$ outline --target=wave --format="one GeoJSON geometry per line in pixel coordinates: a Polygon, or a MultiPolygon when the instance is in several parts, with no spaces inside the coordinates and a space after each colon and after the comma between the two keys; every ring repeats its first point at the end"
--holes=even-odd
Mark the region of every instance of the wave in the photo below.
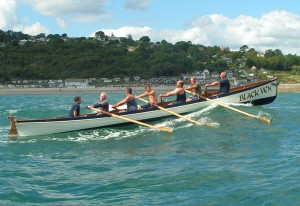
{"type": "Polygon", "coordinates": [[[243,104],[245,103],[235,103],[221,102],[223,104],[228,106],[232,106],[247,107],[251,107],[254,105],[250,103],[243,104]]]}

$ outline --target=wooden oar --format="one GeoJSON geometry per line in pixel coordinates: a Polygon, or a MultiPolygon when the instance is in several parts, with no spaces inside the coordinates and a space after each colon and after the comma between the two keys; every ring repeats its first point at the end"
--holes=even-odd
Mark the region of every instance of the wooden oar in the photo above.
{"type": "MultiPolygon", "coordinates": [[[[196,124],[200,125],[204,125],[213,127],[217,127],[216,126],[215,124],[208,123],[204,123],[196,121],[181,115],[177,113],[163,107],[157,105],[156,107],[159,109],[174,115],[181,118],[196,124]]],[[[140,100],[146,103],[148,103],[148,101],[144,100],[146,99],[138,98],[140,100]]]]}
{"type": "Polygon", "coordinates": [[[154,129],[167,132],[171,133],[174,131],[170,128],[166,127],[158,127],[135,120],[125,117],[111,113],[94,108],[90,108],[90,109],[107,115],[117,118],[125,120],[131,122],[138,124],[154,129]]]}
{"type": "MultiPolygon", "coordinates": [[[[267,118],[262,116],[258,116],[251,114],[245,112],[229,106],[224,104],[211,99],[207,98],[203,96],[199,96],[202,98],[206,100],[222,106],[235,111],[246,115],[254,118],[257,118],[268,123],[272,122],[271,121],[271,120],[267,118]]],[[[185,90],[185,91],[189,93],[193,94],[195,94],[189,91],[185,90]]]]}
{"type": "Polygon", "coordinates": [[[262,116],[258,116],[251,114],[245,112],[229,106],[224,104],[208,98],[201,96],[199,97],[206,99],[208,101],[212,102],[216,104],[218,104],[222,106],[235,111],[246,115],[254,118],[257,118],[268,123],[272,122],[271,121],[271,120],[267,118],[262,116]]]}

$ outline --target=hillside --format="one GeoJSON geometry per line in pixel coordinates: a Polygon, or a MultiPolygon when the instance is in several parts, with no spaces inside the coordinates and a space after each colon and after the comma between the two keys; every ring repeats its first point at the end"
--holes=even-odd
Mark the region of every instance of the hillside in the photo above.
{"type": "Polygon", "coordinates": [[[14,79],[54,79],[77,78],[99,78],[104,77],[111,78],[140,75],[143,79],[158,76],[179,76],[183,73],[189,73],[206,69],[212,72],[220,72],[227,69],[233,70],[238,74],[244,70],[249,70],[255,66],[257,70],[264,69],[269,71],[274,74],[286,73],[282,77],[282,81],[288,81],[299,82],[300,60],[298,56],[289,54],[284,56],[280,50],[268,50],[263,53],[255,51],[254,47],[249,49],[247,45],[242,46],[239,51],[231,51],[227,48],[221,48],[217,46],[212,47],[200,45],[195,45],[190,42],[179,42],[172,44],[164,40],[160,42],[151,42],[149,37],[145,36],[136,41],[131,38],[131,36],[118,38],[113,36],[107,36],[102,32],[97,32],[94,38],[69,38],[66,34],[60,35],[49,35],[41,34],[36,36],[32,36],[18,32],[9,31],[5,32],[0,30],[0,82],[10,82],[14,79]]]}

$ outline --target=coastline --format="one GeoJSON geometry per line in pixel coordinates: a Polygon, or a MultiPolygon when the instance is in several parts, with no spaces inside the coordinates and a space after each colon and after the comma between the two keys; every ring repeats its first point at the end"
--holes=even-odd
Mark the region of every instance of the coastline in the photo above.
{"type": "Polygon", "coordinates": [[[300,84],[279,84],[278,89],[279,94],[281,92],[300,92],[300,84]]]}
{"type": "MultiPolygon", "coordinates": [[[[102,92],[113,93],[118,93],[124,91],[125,91],[126,87],[99,87],[95,88],[1,88],[0,91],[0,95],[21,94],[72,94],[93,93],[98,93],[102,92]]],[[[280,84],[278,87],[278,91],[279,93],[290,92],[300,92],[300,84],[280,84]]],[[[175,86],[161,86],[157,87],[152,87],[152,89],[158,92],[165,92],[169,91],[174,90],[175,86]]],[[[133,87],[133,91],[135,92],[139,92],[140,93],[145,91],[143,87],[133,87]]]]}
{"type": "MultiPolygon", "coordinates": [[[[126,88],[127,87],[96,87],[94,88],[4,88],[6,89],[2,88],[0,90],[0,95],[19,94],[73,94],[92,93],[98,93],[102,92],[111,93],[116,93],[125,92],[126,88]]],[[[158,92],[165,92],[173,90],[176,87],[172,86],[165,86],[161,87],[152,87],[152,89],[158,92]]],[[[141,93],[145,91],[144,87],[132,87],[133,91],[141,93]]]]}

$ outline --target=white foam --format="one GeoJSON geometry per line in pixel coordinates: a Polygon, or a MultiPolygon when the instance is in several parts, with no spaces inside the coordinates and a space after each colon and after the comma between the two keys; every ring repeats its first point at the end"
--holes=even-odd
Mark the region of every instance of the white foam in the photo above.
{"type": "Polygon", "coordinates": [[[9,109],[7,110],[8,114],[13,114],[18,112],[18,110],[16,109],[9,109]]]}
{"type": "Polygon", "coordinates": [[[250,103],[243,104],[245,103],[221,103],[228,106],[237,106],[250,107],[254,105],[250,103]]]}
{"type": "Polygon", "coordinates": [[[258,117],[264,117],[271,120],[272,118],[271,114],[261,111],[260,110],[257,116],[258,117]]]}

